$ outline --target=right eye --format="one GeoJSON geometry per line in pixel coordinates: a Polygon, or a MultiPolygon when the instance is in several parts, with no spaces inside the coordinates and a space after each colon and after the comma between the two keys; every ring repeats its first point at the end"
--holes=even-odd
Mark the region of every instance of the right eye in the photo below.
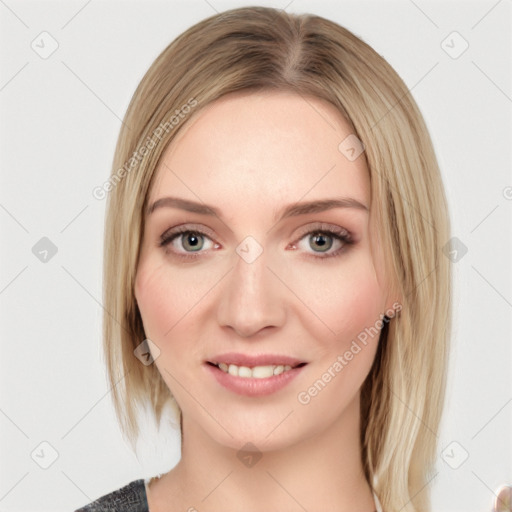
{"type": "Polygon", "coordinates": [[[188,258],[196,258],[200,254],[193,254],[196,253],[203,253],[212,248],[212,245],[220,248],[219,244],[215,244],[207,234],[197,229],[191,229],[185,226],[181,226],[173,230],[167,232],[162,235],[159,245],[161,247],[165,247],[166,251],[170,251],[179,257],[188,258]],[[207,247],[205,249],[205,243],[207,247]]]}

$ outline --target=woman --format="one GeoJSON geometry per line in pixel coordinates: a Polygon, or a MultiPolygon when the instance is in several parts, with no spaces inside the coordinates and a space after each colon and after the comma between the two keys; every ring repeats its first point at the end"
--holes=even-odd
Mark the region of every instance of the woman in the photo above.
{"type": "Polygon", "coordinates": [[[136,480],[81,509],[168,512],[178,510],[397,511],[430,511],[428,485],[436,454],[436,435],[444,398],[451,312],[450,263],[441,250],[450,237],[446,202],[437,162],[422,116],[401,79],[385,60],[359,38],[335,23],[314,15],[294,15],[266,7],[231,9],[189,28],[163,51],[144,76],[129,106],[118,141],[111,178],[104,188],[109,195],[105,231],[104,347],[116,411],[125,435],[135,445],[139,431],[136,408],[149,403],[159,425],[165,406],[173,405],[180,419],[182,460],[164,476],[136,480]]]}

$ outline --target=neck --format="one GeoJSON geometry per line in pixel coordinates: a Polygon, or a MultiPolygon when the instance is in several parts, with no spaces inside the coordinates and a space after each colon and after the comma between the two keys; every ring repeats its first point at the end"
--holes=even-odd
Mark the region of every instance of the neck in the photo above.
{"type": "Polygon", "coordinates": [[[339,420],[327,429],[297,443],[261,453],[243,453],[217,443],[198,426],[183,419],[184,436],[181,460],[175,468],[161,479],[166,490],[160,494],[167,506],[154,507],[156,512],[174,510],[167,507],[178,502],[184,510],[222,510],[226,512],[241,510],[252,512],[264,510],[314,511],[336,510],[340,512],[373,512],[375,508],[372,492],[365,478],[362,465],[359,426],[359,394],[339,420]]]}

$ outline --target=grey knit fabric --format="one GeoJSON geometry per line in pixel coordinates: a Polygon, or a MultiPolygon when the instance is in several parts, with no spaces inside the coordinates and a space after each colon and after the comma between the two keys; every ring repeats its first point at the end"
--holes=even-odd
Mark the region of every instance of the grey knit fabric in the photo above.
{"type": "Polygon", "coordinates": [[[76,512],[149,512],[144,482],[144,478],[133,481],[121,488],[102,496],[94,501],[75,511],[76,512]]]}

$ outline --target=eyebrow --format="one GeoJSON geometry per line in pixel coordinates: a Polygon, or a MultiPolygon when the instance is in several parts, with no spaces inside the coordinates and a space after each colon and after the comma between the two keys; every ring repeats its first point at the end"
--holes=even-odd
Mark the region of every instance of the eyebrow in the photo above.
{"type": "MultiPolygon", "coordinates": [[[[275,213],[273,221],[276,222],[294,216],[322,212],[336,208],[349,208],[358,209],[369,212],[369,208],[364,204],[353,198],[345,197],[339,198],[330,198],[305,202],[295,203],[286,206],[278,219],[278,212],[275,213]]],[[[155,210],[165,207],[175,208],[204,215],[216,216],[221,218],[222,214],[220,210],[212,206],[202,203],[175,197],[164,197],[157,200],[148,207],[147,211],[147,215],[151,215],[155,210]]]]}

